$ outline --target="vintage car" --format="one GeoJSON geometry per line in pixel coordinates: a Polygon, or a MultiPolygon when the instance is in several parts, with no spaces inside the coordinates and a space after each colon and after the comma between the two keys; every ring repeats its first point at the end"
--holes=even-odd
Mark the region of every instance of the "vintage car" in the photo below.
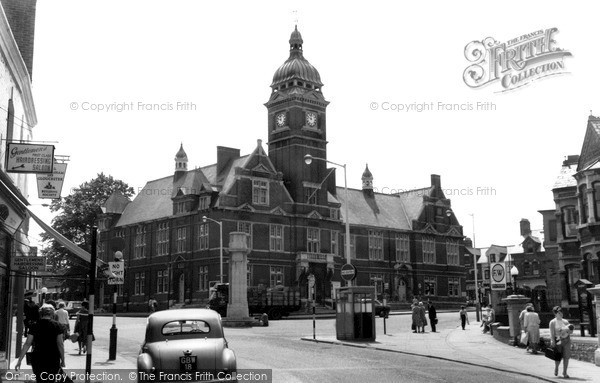
{"type": "Polygon", "coordinates": [[[236,359],[234,351],[229,349],[224,334],[220,315],[211,309],[180,309],[160,311],[152,314],[148,317],[144,343],[143,343],[137,360],[138,376],[139,381],[210,380],[220,381],[227,380],[236,373],[236,359]]]}
{"type": "Polygon", "coordinates": [[[70,319],[76,316],[79,311],[83,308],[82,303],[82,301],[69,301],[66,305],[65,309],[68,313],[70,319]]]}

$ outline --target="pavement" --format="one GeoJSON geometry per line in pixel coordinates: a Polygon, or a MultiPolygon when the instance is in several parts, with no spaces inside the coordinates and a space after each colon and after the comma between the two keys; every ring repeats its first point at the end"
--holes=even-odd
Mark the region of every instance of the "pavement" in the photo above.
{"type": "Polygon", "coordinates": [[[481,331],[480,323],[474,321],[463,330],[459,327],[452,329],[445,329],[439,332],[414,333],[410,331],[384,334],[377,333],[375,342],[361,341],[338,341],[334,335],[327,337],[318,337],[315,341],[312,337],[305,337],[301,339],[306,341],[352,347],[371,348],[376,351],[402,354],[417,355],[440,360],[453,361],[466,365],[490,368],[495,370],[519,374],[537,378],[543,381],[554,382],[563,382],[571,380],[596,383],[600,383],[600,368],[592,363],[571,359],[567,371],[570,379],[562,378],[562,361],[559,370],[559,377],[554,377],[554,362],[546,358],[543,353],[532,355],[523,348],[508,345],[481,331]]]}

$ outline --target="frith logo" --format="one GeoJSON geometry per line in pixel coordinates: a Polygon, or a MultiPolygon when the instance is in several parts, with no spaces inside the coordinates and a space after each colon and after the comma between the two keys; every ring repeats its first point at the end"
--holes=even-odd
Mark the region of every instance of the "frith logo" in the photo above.
{"type": "Polygon", "coordinates": [[[463,78],[468,87],[479,88],[498,81],[503,89],[498,92],[513,90],[545,77],[568,73],[565,70],[564,57],[571,56],[570,52],[557,47],[553,37],[558,31],[557,27],[544,30],[540,30],[514,38],[502,44],[491,37],[478,41],[473,41],[466,45],[464,54],[467,60],[472,63],[464,70],[463,78]]]}

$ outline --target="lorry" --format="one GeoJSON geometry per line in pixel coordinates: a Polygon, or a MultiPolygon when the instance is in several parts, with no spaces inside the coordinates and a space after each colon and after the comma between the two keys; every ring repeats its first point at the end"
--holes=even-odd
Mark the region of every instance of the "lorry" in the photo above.
{"type": "MultiPolygon", "coordinates": [[[[247,294],[249,315],[267,313],[270,320],[278,320],[294,311],[298,311],[301,307],[300,293],[298,289],[288,287],[278,286],[273,288],[260,287],[247,287],[247,294]]],[[[209,299],[207,307],[218,312],[222,317],[226,317],[229,297],[229,283],[216,283],[210,289],[209,299]]]]}

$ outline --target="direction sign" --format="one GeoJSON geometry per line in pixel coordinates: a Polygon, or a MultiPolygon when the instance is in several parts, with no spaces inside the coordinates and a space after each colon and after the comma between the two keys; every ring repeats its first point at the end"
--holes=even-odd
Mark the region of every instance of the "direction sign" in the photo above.
{"type": "Polygon", "coordinates": [[[16,143],[8,143],[6,159],[7,159],[6,171],[14,173],[53,173],[54,155],[54,145],[43,145],[16,143]]]}
{"type": "Polygon", "coordinates": [[[347,281],[351,281],[355,279],[356,277],[357,271],[355,266],[351,264],[344,264],[341,268],[341,278],[347,281]]]}
{"type": "Polygon", "coordinates": [[[493,290],[506,290],[506,272],[504,263],[492,263],[490,266],[491,288],[493,290]]]}
{"type": "Polygon", "coordinates": [[[46,270],[46,257],[44,256],[37,257],[27,256],[16,256],[11,258],[11,269],[14,270],[23,272],[44,271],[46,270]]]}
{"type": "Polygon", "coordinates": [[[109,266],[109,271],[115,276],[113,277],[109,277],[107,281],[108,286],[109,285],[120,285],[124,284],[124,261],[119,261],[121,262],[108,262],[109,266]]]}

